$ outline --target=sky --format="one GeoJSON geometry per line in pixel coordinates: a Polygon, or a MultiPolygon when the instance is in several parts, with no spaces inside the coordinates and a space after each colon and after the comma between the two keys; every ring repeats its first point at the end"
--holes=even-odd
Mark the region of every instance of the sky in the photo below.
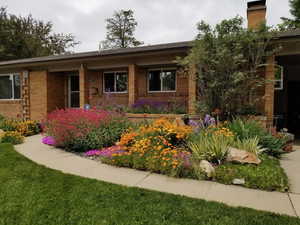
{"type": "MultiPolygon", "coordinates": [[[[135,35],[138,40],[143,41],[146,45],[182,41],[193,40],[197,33],[196,24],[202,20],[214,25],[224,19],[227,19],[239,15],[246,19],[247,0],[0,0],[0,6],[6,6],[9,12],[18,15],[24,15],[32,14],[34,18],[40,19],[46,21],[51,21],[54,25],[54,31],[58,33],[72,33],[81,44],[72,49],[74,52],[91,51],[97,50],[100,41],[105,39],[106,33],[106,24],[105,19],[111,17],[116,10],[125,9],[132,9],[138,24],[135,35]]],[[[267,0],[267,21],[268,25],[274,25],[280,23],[280,17],[290,17],[288,0],[267,0]]]]}

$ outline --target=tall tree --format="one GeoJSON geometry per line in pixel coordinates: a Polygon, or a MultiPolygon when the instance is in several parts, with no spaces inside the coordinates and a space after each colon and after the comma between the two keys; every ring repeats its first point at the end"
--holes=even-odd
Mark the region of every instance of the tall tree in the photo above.
{"type": "Polygon", "coordinates": [[[0,61],[43,56],[59,54],[68,53],[69,48],[73,47],[78,44],[72,34],[54,33],[53,30],[53,24],[50,22],[45,22],[33,18],[31,14],[25,17],[13,15],[8,13],[6,8],[2,7],[0,10],[0,61]]]}
{"type": "Polygon", "coordinates": [[[279,25],[279,27],[281,30],[296,29],[300,29],[300,0],[289,0],[290,8],[291,6],[290,12],[293,18],[288,18],[282,17],[283,23],[279,25]]]}
{"type": "Polygon", "coordinates": [[[106,26],[107,32],[106,36],[106,40],[101,42],[103,48],[125,48],[138,46],[143,44],[143,42],[138,41],[134,36],[135,29],[138,24],[135,19],[134,16],[134,12],[131,10],[119,10],[121,11],[116,11],[113,16],[113,17],[106,19],[107,24],[106,26]]]}
{"type": "Polygon", "coordinates": [[[261,96],[257,94],[259,89],[264,85],[265,80],[261,73],[262,68],[264,68],[266,57],[274,54],[277,48],[271,41],[275,34],[267,27],[263,25],[257,30],[249,30],[243,27],[243,20],[240,16],[235,18],[223,21],[214,27],[202,21],[198,26],[198,34],[193,47],[189,55],[178,62],[186,68],[196,68],[197,73],[198,91],[199,100],[198,104],[200,113],[210,113],[217,109],[219,109],[224,117],[240,114],[253,112],[261,99],[261,96]]]}

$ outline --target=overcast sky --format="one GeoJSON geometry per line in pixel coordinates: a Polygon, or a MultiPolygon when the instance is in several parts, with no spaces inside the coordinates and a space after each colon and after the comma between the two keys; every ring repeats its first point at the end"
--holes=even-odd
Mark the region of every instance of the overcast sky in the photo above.
{"type": "MultiPolygon", "coordinates": [[[[73,33],[80,42],[82,43],[74,49],[77,52],[84,51],[97,50],[99,41],[105,39],[106,30],[105,27],[105,19],[111,16],[115,10],[126,9],[133,9],[135,13],[135,17],[138,23],[136,34],[137,39],[145,42],[145,44],[154,44],[181,41],[192,40],[196,34],[196,25],[200,20],[204,20],[211,24],[215,24],[221,20],[239,15],[246,19],[247,0],[0,0],[0,6],[6,6],[9,12],[18,15],[26,15],[30,13],[36,18],[53,22],[55,32],[73,33]]],[[[269,25],[279,24],[281,16],[290,17],[288,0],[267,0],[268,7],[267,20],[269,25]]]]}

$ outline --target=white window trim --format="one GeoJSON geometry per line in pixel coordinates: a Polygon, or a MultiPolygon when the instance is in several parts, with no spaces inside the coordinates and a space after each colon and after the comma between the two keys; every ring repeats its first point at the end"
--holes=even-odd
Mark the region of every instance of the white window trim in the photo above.
{"type": "MultiPolygon", "coordinates": [[[[9,74],[0,74],[0,76],[9,76],[12,81],[12,87],[11,85],[12,93],[12,98],[8,99],[0,99],[0,101],[17,101],[22,100],[22,94],[20,93],[20,98],[15,98],[14,93],[15,95],[14,90],[14,78],[12,78],[16,75],[19,75],[20,77],[20,73],[11,73],[9,74]]],[[[20,91],[21,93],[21,84],[20,85],[20,91]]],[[[19,81],[21,82],[21,80],[19,81]]]]}
{"type": "MultiPolygon", "coordinates": [[[[147,89],[148,93],[175,93],[177,90],[177,68],[173,67],[168,67],[166,68],[162,68],[148,69],[147,74],[147,89]],[[165,90],[155,91],[150,91],[149,78],[149,72],[152,71],[163,71],[165,70],[175,70],[175,90],[171,90],[163,91],[165,90]]],[[[161,89],[163,85],[163,82],[161,78],[160,80],[161,84],[161,89]]]]}
{"type": "Polygon", "coordinates": [[[128,71],[124,71],[126,70],[122,71],[109,71],[103,72],[103,80],[102,84],[103,88],[103,93],[108,94],[127,94],[128,92],[128,79],[129,79],[128,75],[128,71]],[[114,87],[115,91],[117,89],[116,86],[116,73],[126,73],[127,77],[127,86],[126,91],[121,92],[119,91],[120,92],[114,91],[115,92],[106,91],[105,88],[105,74],[111,74],[113,73],[114,75],[114,87]]]}
{"type": "Polygon", "coordinates": [[[276,66],[280,68],[281,68],[281,79],[276,79],[274,80],[275,84],[274,85],[277,83],[275,82],[280,82],[280,87],[277,87],[275,86],[275,90],[283,90],[284,88],[284,81],[283,83],[284,75],[284,67],[279,65],[276,66]]]}

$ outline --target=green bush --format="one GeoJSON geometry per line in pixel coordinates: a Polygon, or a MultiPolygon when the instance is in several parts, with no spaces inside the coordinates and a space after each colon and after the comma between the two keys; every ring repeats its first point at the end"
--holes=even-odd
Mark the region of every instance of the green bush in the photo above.
{"type": "Polygon", "coordinates": [[[187,143],[187,144],[189,148],[192,152],[193,153],[193,157],[196,161],[205,160],[209,161],[210,162],[220,164],[226,157],[230,146],[233,140],[233,137],[228,137],[223,135],[219,135],[203,131],[198,134],[190,137],[190,139],[187,143]]]}
{"type": "Polygon", "coordinates": [[[258,137],[254,137],[254,138],[245,139],[241,140],[239,139],[235,140],[232,146],[238,149],[240,149],[253,153],[258,156],[258,155],[266,150],[267,149],[262,148],[259,144],[260,139],[258,137]]]}
{"type": "Polygon", "coordinates": [[[265,149],[265,153],[268,153],[266,154],[279,158],[282,154],[286,153],[283,150],[283,148],[285,144],[285,140],[280,138],[277,138],[273,136],[272,137],[271,133],[260,138],[260,145],[264,147],[265,149]]]}
{"type": "Polygon", "coordinates": [[[259,146],[261,146],[267,154],[276,157],[280,157],[284,152],[282,149],[284,145],[285,144],[283,139],[274,136],[261,126],[260,123],[254,120],[244,120],[240,118],[237,118],[227,124],[226,127],[228,127],[235,135],[235,139],[237,140],[241,140],[241,141],[254,138],[258,138],[259,140],[259,146]]]}
{"type": "Polygon", "coordinates": [[[235,134],[235,138],[241,140],[252,138],[254,138],[256,137],[260,139],[261,137],[265,136],[267,132],[266,131],[257,121],[253,120],[244,120],[240,118],[235,118],[235,119],[229,122],[226,126],[228,128],[235,134]]]}
{"type": "Polygon", "coordinates": [[[5,118],[4,116],[0,114],[0,122],[6,119],[5,118]]]}
{"type": "Polygon", "coordinates": [[[82,152],[93,149],[101,149],[107,147],[113,146],[119,140],[121,136],[125,131],[131,127],[131,123],[126,119],[119,118],[115,118],[108,122],[103,124],[89,132],[85,137],[81,138],[76,138],[66,146],[65,147],[73,151],[82,152]]]}
{"type": "Polygon", "coordinates": [[[215,180],[221,183],[228,184],[232,184],[233,179],[245,179],[245,183],[244,186],[250,188],[261,189],[271,191],[279,191],[284,192],[288,190],[289,186],[287,177],[283,170],[280,166],[279,160],[275,158],[269,156],[265,154],[261,154],[262,163],[258,165],[247,164],[249,165],[234,164],[232,163],[226,163],[217,167],[216,170],[215,180]]]}

